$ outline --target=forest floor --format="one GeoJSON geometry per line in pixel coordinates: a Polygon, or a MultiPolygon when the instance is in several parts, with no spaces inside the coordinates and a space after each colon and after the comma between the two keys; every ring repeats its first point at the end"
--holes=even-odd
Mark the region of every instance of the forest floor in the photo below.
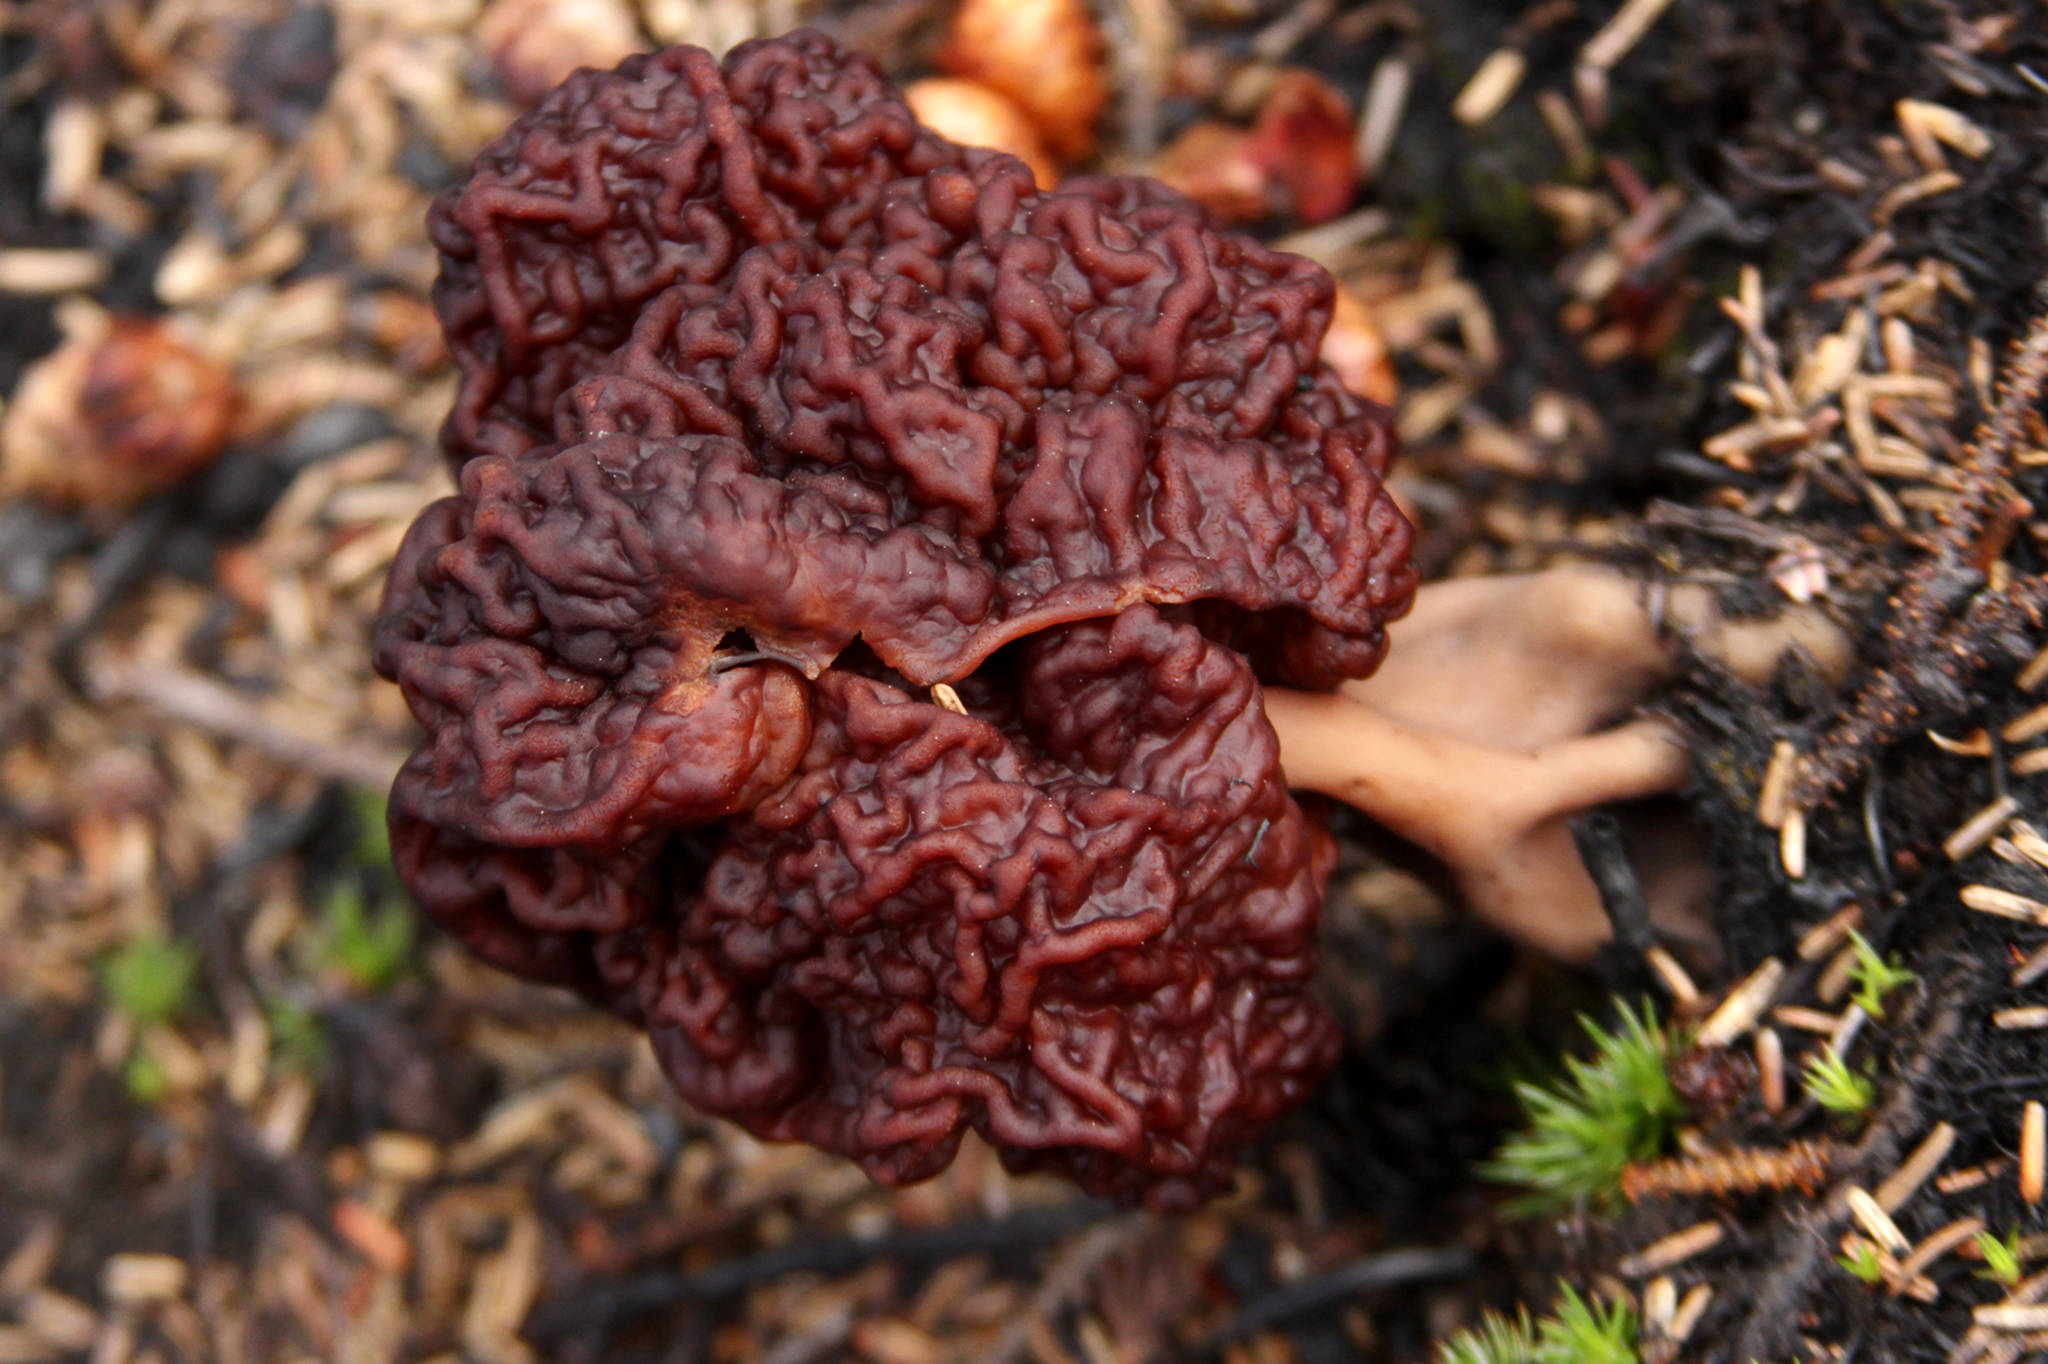
{"type": "Polygon", "coordinates": [[[884,1191],[834,1156],[758,1143],[676,1101],[640,1035],[564,997],[506,980],[417,925],[389,873],[381,796],[414,731],[366,650],[384,572],[412,515],[449,489],[435,440],[454,382],[430,307],[425,207],[560,61],[678,40],[714,46],[814,21],[913,81],[938,63],[952,0],[833,5],[707,0],[17,0],[0,4],[0,397],[53,422],[204,448],[209,458],[167,490],[132,489],[77,458],[78,441],[0,459],[0,1364],[40,1361],[971,1361],[1412,1361],[1487,1308],[1546,1307],[1560,1284],[1633,1305],[1641,1360],[2017,1360],[2048,1349],[2048,1244],[2027,1105],[2048,1097],[2048,691],[2048,430],[2048,23],[2030,0],[1576,0],[1438,5],[1389,0],[1104,0],[1109,109],[1090,165],[1168,169],[1192,124],[1245,125],[1297,69],[1342,103],[1336,161],[1247,214],[1250,230],[1323,261],[1374,321],[1400,382],[1401,472],[1426,579],[1588,560],[1715,586],[1739,613],[1814,599],[1853,635],[1858,664],[1840,689],[1793,665],[1758,689],[1696,661],[1656,704],[1692,736],[1696,776],[1680,805],[1713,842],[1716,949],[1680,962],[1612,952],[1592,978],[1532,959],[1471,922],[1433,877],[1350,825],[1328,915],[1325,984],[1351,1042],[1331,1083],[1259,1145],[1232,1195],[1186,1217],[1127,1212],[1002,1168],[978,1145],[930,1184],[884,1191]],[[1617,996],[1733,1043],[1687,1122],[1720,1160],[1679,1162],[1642,1201],[1517,1218],[1479,1169],[1520,1119],[1511,1080],[1548,1071],[1617,996]],[[1872,1086],[1862,1112],[1829,1113],[1798,1082],[1825,1044],[1872,1086]],[[1853,1003],[1851,929],[1914,976],[1872,1012],[1853,1003]],[[2009,1283],[1969,1257],[1979,1228],[2015,1247],[2009,1283]],[[113,335],[124,350],[103,388],[73,360],[113,335]],[[176,394],[107,414],[84,394],[176,394]],[[1343,207],[1297,215],[1334,176],[1343,207]]]}

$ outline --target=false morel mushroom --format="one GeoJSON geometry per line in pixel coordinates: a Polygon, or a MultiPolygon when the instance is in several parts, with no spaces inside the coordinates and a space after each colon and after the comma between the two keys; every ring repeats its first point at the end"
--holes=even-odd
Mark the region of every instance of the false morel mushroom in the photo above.
{"type": "Polygon", "coordinates": [[[570,987],[644,1027],[684,1097],[763,1136],[843,1151],[887,1183],[935,1174],[973,1127],[1015,1168],[1058,1170],[1101,1194],[1177,1207],[1219,1190],[1246,1145],[1334,1063],[1339,1037],[1308,988],[1332,844],[1290,798],[1263,700],[1266,685],[1323,690],[1372,672],[1414,589],[1407,525],[1382,486],[1393,447],[1387,412],[1347,392],[1317,357],[1334,292],[1322,268],[1220,229],[1197,207],[1148,180],[1089,178],[1043,192],[1015,158],[951,144],[921,127],[869,60],[803,33],[741,45],[724,60],[679,47],[574,75],[488,149],[430,219],[444,265],[435,298],[462,381],[443,439],[460,491],[422,514],[394,565],[375,652],[426,731],[390,801],[397,867],[427,913],[485,958],[528,978],[570,987]]]}

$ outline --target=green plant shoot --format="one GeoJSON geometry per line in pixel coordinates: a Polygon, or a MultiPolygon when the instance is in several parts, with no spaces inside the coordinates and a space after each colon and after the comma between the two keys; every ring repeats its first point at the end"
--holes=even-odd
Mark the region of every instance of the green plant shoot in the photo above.
{"type": "Polygon", "coordinates": [[[1639,1364],[1635,1311],[1623,1300],[1603,1302],[1582,1298],[1571,1286],[1562,1285],[1562,1297],[1555,1315],[1538,1322],[1533,1364],[1639,1364]]]}
{"type": "Polygon", "coordinates": [[[2009,1287],[2016,1285],[2021,1278],[2020,1239],[2019,1232],[2016,1227],[2003,1240],[1986,1231],[1977,1231],[1974,1240],[1984,1260],[1984,1268],[1978,1272],[1979,1276],[2009,1287]]]}
{"type": "Polygon", "coordinates": [[[1874,1086],[1868,1075],[1854,1071],[1830,1045],[1807,1059],[1803,1067],[1802,1083],[1806,1092],[1817,1104],[1831,1112],[1849,1116],[1860,1115],[1869,1108],[1874,1098],[1874,1086]]]}
{"type": "Polygon", "coordinates": [[[1637,1321],[1628,1303],[1584,1299],[1572,1286],[1560,1284],[1561,1293],[1555,1313],[1532,1321],[1524,1309],[1512,1318],[1488,1312],[1478,1327],[1461,1332],[1441,1345],[1435,1364],[1639,1364],[1637,1321]]]}
{"type": "Polygon", "coordinates": [[[102,962],[100,972],[102,987],[111,1004],[142,1029],[169,1021],[189,1007],[199,966],[197,951],[189,944],[175,939],[146,935],[128,939],[102,962]]]}
{"type": "Polygon", "coordinates": [[[328,1043],[325,1031],[318,1017],[307,1009],[287,1000],[277,999],[266,1002],[264,1007],[270,1038],[270,1052],[273,1063],[304,1075],[316,1076],[324,1070],[328,1059],[328,1043]]]}
{"type": "Polygon", "coordinates": [[[1883,1000],[1894,990],[1915,981],[1915,973],[1903,969],[1896,954],[1887,962],[1860,933],[1850,930],[1849,938],[1854,956],[1848,975],[1854,987],[1851,999],[1873,1019],[1882,1019],[1884,1015],[1883,1000]]]}
{"type": "Polygon", "coordinates": [[[1588,1019],[1580,1020],[1595,1048],[1591,1060],[1567,1059],[1565,1076],[1549,1086],[1522,1082],[1515,1087],[1525,1109],[1526,1129],[1509,1139],[1482,1172],[1490,1178],[1529,1190],[1514,1206],[1517,1211],[1544,1212],[1582,1199],[1611,1197],[1618,1188],[1621,1173],[1629,1163],[1655,1156],[1669,1140],[1682,1110],[1664,1069],[1671,1043],[1647,1006],[1640,1015],[1623,1005],[1618,1028],[1608,1033],[1588,1019]]]}
{"type": "Polygon", "coordinates": [[[155,1107],[163,1101],[169,1092],[169,1076],[158,1057],[146,1049],[138,1048],[130,1053],[122,1068],[121,1075],[123,1086],[132,1101],[141,1107],[155,1107]]]}
{"type": "Polygon", "coordinates": [[[360,887],[347,878],[331,890],[321,915],[319,955],[320,964],[338,971],[357,988],[374,992],[386,988],[398,978],[410,961],[415,935],[414,919],[406,906],[394,902],[372,911],[360,887]]]}
{"type": "Polygon", "coordinates": [[[1489,1312],[1485,1314],[1478,1326],[1460,1332],[1439,1346],[1436,1364],[1535,1364],[1535,1328],[1525,1309],[1512,1318],[1489,1312]]]}
{"type": "Polygon", "coordinates": [[[1836,1257],[1836,1262],[1855,1278],[1867,1284],[1876,1284],[1883,1279],[1884,1273],[1879,1249],[1874,1243],[1863,1241],[1857,1244],[1853,1251],[1836,1257]]]}

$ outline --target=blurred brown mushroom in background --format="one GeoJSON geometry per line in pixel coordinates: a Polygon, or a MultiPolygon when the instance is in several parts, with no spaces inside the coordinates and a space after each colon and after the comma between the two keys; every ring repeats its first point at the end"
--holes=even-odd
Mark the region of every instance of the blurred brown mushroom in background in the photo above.
{"type": "Polygon", "coordinates": [[[119,509],[175,485],[211,463],[227,439],[238,402],[234,377],[227,367],[201,353],[175,325],[156,318],[115,318],[93,308],[71,313],[66,341],[27,371],[0,421],[0,495],[29,495],[60,504],[119,509]]]}
{"type": "Polygon", "coordinates": [[[1399,397],[1399,387],[1389,348],[1370,308],[1340,279],[1337,286],[1331,324],[1323,340],[1320,355],[1350,390],[1381,404],[1393,406],[1399,397]]]}
{"type": "Polygon", "coordinates": [[[1247,222],[1284,216],[1309,225],[1333,219],[1351,205],[1357,191],[1356,132],[1350,104],[1344,95],[1311,71],[1291,69],[1278,73],[1260,103],[1251,128],[1238,128],[1208,119],[1190,125],[1156,157],[1151,174],[1230,222],[1247,222]]]}
{"type": "Polygon", "coordinates": [[[948,74],[980,83],[1010,98],[1030,117],[1051,153],[1066,165],[1085,160],[1094,150],[1097,124],[1109,97],[1102,73],[1103,37],[1088,7],[1077,0],[965,0],[955,12],[938,64],[948,74]]]}
{"type": "Polygon", "coordinates": [[[476,39],[492,57],[493,67],[512,99],[523,107],[532,107],[578,67],[608,68],[646,45],[628,8],[618,0],[491,0],[476,23],[476,39]]]}
{"type": "Polygon", "coordinates": [[[996,149],[1017,157],[1027,165],[1039,189],[1049,189],[1059,181],[1059,171],[1030,116],[1014,100],[987,85],[968,79],[937,77],[916,81],[906,88],[903,95],[919,122],[958,144],[996,149]]]}

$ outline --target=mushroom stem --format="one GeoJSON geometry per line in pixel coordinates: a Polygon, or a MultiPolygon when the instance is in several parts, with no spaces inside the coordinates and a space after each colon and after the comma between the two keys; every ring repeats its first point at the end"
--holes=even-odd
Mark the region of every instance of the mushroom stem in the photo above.
{"type": "Polygon", "coordinates": [[[1481,916],[1515,938],[1563,960],[1583,961],[1606,939],[1607,927],[1594,886],[1571,842],[1568,820],[1581,810],[1676,789],[1685,780],[1688,758],[1682,741],[1669,725],[1657,720],[1640,720],[1611,731],[1524,751],[1494,748],[1406,727],[1347,694],[1323,695],[1267,689],[1266,713],[1281,737],[1281,761],[1291,784],[1335,797],[1362,810],[1394,834],[1423,848],[1453,869],[1466,898],[1481,916]]]}
{"type": "MultiPolygon", "coordinates": [[[[1678,790],[1688,775],[1689,756],[1677,728],[1664,720],[1628,716],[1679,668],[1678,644],[1661,633],[1644,586],[1609,570],[1570,568],[1529,575],[1452,581],[1422,588],[1412,616],[1397,625],[1388,667],[1331,695],[1267,688],[1265,709],[1281,740],[1281,762],[1291,784],[1341,799],[1447,864],[1474,911],[1509,935],[1560,959],[1584,962],[1610,933],[1599,896],[1570,836],[1570,820],[1586,809],[1678,790]]],[[[1842,633],[1811,609],[1791,609],[1768,621],[1727,622],[1704,587],[1679,587],[1662,593],[1662,620],[1699,651],[1752,680],[1765,680],[1788,650],[1802,647],[1825,673],[1840,673],[1847,655],[1842,633]]]]}

